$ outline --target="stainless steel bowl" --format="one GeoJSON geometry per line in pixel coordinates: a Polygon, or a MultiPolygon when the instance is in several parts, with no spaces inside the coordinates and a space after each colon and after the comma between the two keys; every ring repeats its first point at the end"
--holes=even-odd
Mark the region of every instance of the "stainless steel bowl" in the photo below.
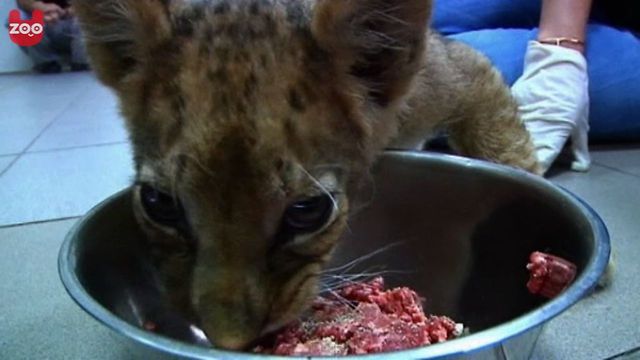
{"type": "MultiPolygon", "coordinates": [[[[591,208],[575,196],[545,180],[520,171],[488,163],[451,156],[404,152],[388,152],[381,157],[374,171],[374,185],[370,204],[354,216],[331,266],[337,266],[368,254],[351,272],[368,272],[385,268],[388,285],[409,285],[426,297],[426,309],[430,312],[448,315],[470,327],[470,335],[444,343],[415,349],[365,357],[379,359],[528,359],[544,324],[590,292],[605,269],[610,253],[608,232],[601,219],[591,208]],[[549,302],[531,295],[526,290],[528,254],[536,250],[547,251],[573,261],[580,269],[575,282],[559,296],[549,302]]],[[[189,324],[168,310],[159,290],[156,275],[147,260],[139,241],[143,236],[132,216],[129,191],[123,191],[95,207],[71,230],[60,252],[59,261],[60,276],[68,292],[81,307],[99,321],[121,335],[141,358],[184,357],[198,359],[269,359],[274,357],[216,350],[200,345],[189,324]],[[144,331],[140,325],[148,318],[162,318],[165,323],[160,334],[144,331]]]]}

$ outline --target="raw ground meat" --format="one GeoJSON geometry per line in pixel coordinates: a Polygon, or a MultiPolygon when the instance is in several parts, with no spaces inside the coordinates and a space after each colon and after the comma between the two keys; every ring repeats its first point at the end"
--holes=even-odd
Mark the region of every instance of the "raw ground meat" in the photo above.
{"type": "Polygon", "coordinates": [[[374,353],[405,349],[442,342],[460,335],[463,326],[444,316],[425,315],[421,305],[421,300],[415,292],[405,287],[384,290],[384,281],[379,277],[367,283],[356,283],[340,288],[333,296],[317,297],[312,306],[312,312],[310,316],[287,327],[276,336],[275,343],[271,346],[259,346],[253,351],[267,354],[307,356],[327,356],[374,353]]]}
{"type": "Polygon", "coordinates": [[[540,252],[533,252],[530,256],[527,268],[531,274],[527,286],[528,290],[533,294],[537,294],[549,298],[554,298],[571,284],[575,277],[576,273],[576,266],[567,260],[556,256],[540,252]]]}

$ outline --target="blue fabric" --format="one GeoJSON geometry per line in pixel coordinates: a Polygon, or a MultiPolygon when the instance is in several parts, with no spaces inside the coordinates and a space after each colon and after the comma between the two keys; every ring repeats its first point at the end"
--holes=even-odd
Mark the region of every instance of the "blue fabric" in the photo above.
{"type": "Polygon", "coordinates": [[[541,0],[434,0],[432,27],[445,35],[485,29],[508,28],[515,28],[530,29],[538,26],[541,7],[541,0]]]}
{"type": "MultiPolygon", "coordinates": [[[[585,55],[587,59],[590,85],[590,139],[597,141],[609,141],[640,140],[640,39],[631,32],[602,24],[590,23],[587,30],[587,49],[585,55]]],[[[486,55],[502,73],[507,83],[511,85],[522,75],[524,58],[528,41],[536,38],[541,1],[537,0],[440,0],[435,3],[434,17],[432,25],[437,30],[450,37],[468,44],[486,55]]]]}

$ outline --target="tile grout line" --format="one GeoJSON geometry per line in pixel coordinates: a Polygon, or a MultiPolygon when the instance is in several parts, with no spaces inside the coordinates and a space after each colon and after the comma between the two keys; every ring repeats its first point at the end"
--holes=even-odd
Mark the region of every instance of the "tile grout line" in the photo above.
{"type": "Polygon", "coordinates": [[[12,154],[0,155],[0,157],[15,157],[9,163],[4,170],[0,171],[0,177],[6,173],[22,155],[40,154],[74,150],[79,149],[83,149],[97,147],[105,147],[117,145],[127,144],[129,142],[125,140],[124,141],[120,141],[101,143],[97,144],[74,146],[54,149],[38,150],[16,154],[12,154]]]}
{"type": "Polygon", "coordinates": [[[622,359],[622,357],[625,357],[629,355],[633,355],[640,351],[640,346],[633,348],[614,355],[610,357],[605,358],[604,360],[609,360],[622,359]]]}
{"type": "MultiPolygon", "coordinates": [[[[78,97],[68,103],[45,127],[23,150],[20,155],[21,156],[28,152],[29,148],[31,148],[36,141],[61,117],[64,112],[71,108],[71,107],[78,99],[80,97],[81,91],[78,92],[78,97]]],[[[85,90],[90,87],[87,85],[82,89],[85,90]]]]}
{"type": "Polygon", "coordinates": [[[13,160],[9,162],[9,164],[1,171],[0,172],[0,177],[2,177],[17,161],[21,156],[21,154],[16,154],[18,155],[12,155],[15,156],[13,160]]]}
{"type": "Polygon", "coordinates": [[[84,145],[72,146],[68,147],[58,148],[39,150],[29,151],[24,153],[23,155],[47,153],[72,150],[78,149],[82,149],[94,147],[103,147],[115,145],[126,144],[129,142],[125,140],[123,141],[119,141],[100,143],[96,144],[84,145]]]}
{"type": "Polygon", "coordinates": [[[637,178],[640,178],[640,175],[629,172],[626,171],[615,167],[598,162],[594,162],[592,163],[612,171],[619,173],[637,178]]]}
{"type": "Polygon", "coordinates": [[[28,222],[11,224],[1,225],[0,226],[0,230],[8,229],[13,228],[24,226],[43,224],[54,222],[69,220],[74,219],[78,219],[82,217],[82,215],[77,215],[79,216],[70,216],[50,219],[42,220],[37,220],[28,222]]]}
{"type": "MultiPolygon", "coordinates": [[[[27,153],[28,150],[61,116],[61,115],[73,105],[78,98],[73,99],[75,100],[70,101],[67,105],[62,108],[58,114],[53,117],[53,118],[35,137],[21,152],[17,154],[16,158],[2,171],[0,172],[0,176],[3,176],[23,155],[27,153]]],[[[90,85],[86,85],[83,89],[84,90],[88,89],[90,85]]],[[[79,91],[78,94],[79,95],[83,92],[79,91]]]]}

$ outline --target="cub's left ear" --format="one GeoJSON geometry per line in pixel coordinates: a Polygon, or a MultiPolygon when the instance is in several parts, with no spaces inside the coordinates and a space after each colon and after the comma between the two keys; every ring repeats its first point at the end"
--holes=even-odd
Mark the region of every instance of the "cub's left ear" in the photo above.
{"type": "Polygon", "coordinates": [[[170,2],[166,0],[73,0],[72,4],[81,26],[90,58],[99,78],[109,86],[117,88],[121,80],[136,69],[148,63],[151,59],[168,55],[161,52],[162,47],[171,36],[171,26],[168,7],[170,2]]]}
{"type": "Polygon", "coordinates": [[[431,0],[318,0],[314,10],[312,22],[312,33],[321,48],[329,53],[333,67],[339,74],[355,76],[367,88],[367,98],[381,106],[386,106],[405,95],[414,77],[422,66],[426,38],[431,10],[431,0]]]}

